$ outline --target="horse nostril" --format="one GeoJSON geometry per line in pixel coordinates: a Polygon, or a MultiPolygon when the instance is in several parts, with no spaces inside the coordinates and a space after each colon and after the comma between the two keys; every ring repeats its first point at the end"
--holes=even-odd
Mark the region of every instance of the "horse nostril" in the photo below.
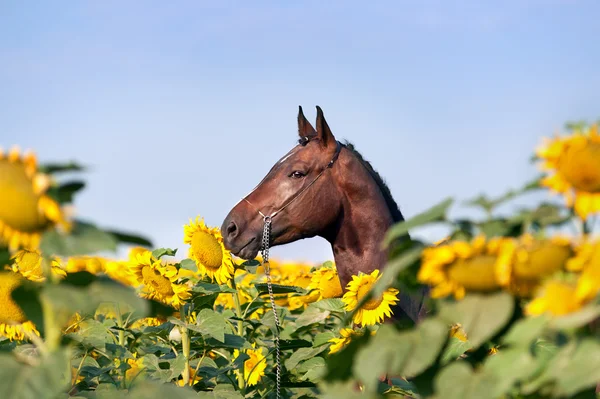
{"type": "Polygon", "coordinates": [[[226,230],[227,236],[230,238],[232,238],[236,236],[238,231],[237,226],[234,221],[231,221],[227,227],[226,230]]]}

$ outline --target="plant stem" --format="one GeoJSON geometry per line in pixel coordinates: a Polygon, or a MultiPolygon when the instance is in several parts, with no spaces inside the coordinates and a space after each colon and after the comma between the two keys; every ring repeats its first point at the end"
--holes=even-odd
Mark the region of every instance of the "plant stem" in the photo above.
{"type": "MultiPolygon", "coordinates": [[[[121,313],[119,304],[115,303],[114,305],[117,318],[116,321],[117,321],[117,325],[120,329],[119,328],[119,333],[118,342],[119,346],[124,347],[125,345],[125,335],[123,329],[124,328],[123,323],[122,313],[121,313]]],[[[126,387],[126,369],[121,372],[123,373],[121,381],[121,386],[124,390],[126,387]]]]}
{"type": "Polygon", "coordinates": [[[55,312],[51,303],[42,293],[41,308],[42,306],[44,324],[46,339],[45,338],[47,351],[42,353],[46,355],[59,349],[62,335],[61,330],[57,323],[55,312]]]}
{"type": "MultiPolygon", "coordinates": [[[[189,385],[190,377],[189,367],[190,361],[190,340],[188,328],[184,326],[180,326],[180,330],[182,343],[182,352],[185,359],[185,365],[182,374],[184,385],[189,385]]],[[[182,307],[181,318],[184,323],[188,323],[187,322],[186,314],[182,307]]]]}
{"type": "MultiPolygon", "coordinates": [[[[242,317],[243,319],[241,308],[241,304],[235,282],[235,279],[232,279],[232,288],[236,290],[234,294],[234,301],[236,310],[236,314],[239,319],[238,322],[237,335],[243,338],[244,332],[243,322],[242,317]]],[[[243,373],[243,367],[242,370],[239,372],[237,374],[239,389],[243,391],[245,384],[243,373]]]]}

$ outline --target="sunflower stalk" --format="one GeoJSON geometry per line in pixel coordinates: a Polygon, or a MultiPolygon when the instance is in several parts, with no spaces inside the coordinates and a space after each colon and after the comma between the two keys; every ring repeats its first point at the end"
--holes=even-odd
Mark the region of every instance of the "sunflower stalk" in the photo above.
{"type": "MultiPolygon", "coordinates": [[[[125,333],[123,329],[124,327],[123,319],[119,304],[115,302],[115,312],[117,319],[117,324],[119,328],[119,333],[118,340],[119,346],[124,347],[125,345],[125,333]]],[[[122,370],[123,375],[122,376],[121,385],[124,390],[126,387],[126,370],[122,370]]]]}
{"type": "MultiPolygon", "coordinates": [[[[190,342],[189,331],[186,326],[180,326],[181,339],[182,345],[182,352],[184,356],[185,360],[185,364],[184,369],[182,373],[182,377],[184,385],[189,385],[190,379],[190,374],[189,370],[190,366],[190,342]]],[[[182,309],[181,316],[181,320],[185,323],[187,323],[186,311],[182,309]]]]}
{"type": "MultiPolygon", "coordinates": [[[[236,287],[235,278],[231,279],[232,284],[232,288],[237,291],[233,294],[236,312],[238,318],[237,329],[237,335],[244,338],[244,333],[242,316],[241,303],[238,291],[236,287]]],[[[244,377],[242,373],[238,373],[237,378],[238,376],[238,385],[240,390],[244,390],[245,384],[244,377]]]]}

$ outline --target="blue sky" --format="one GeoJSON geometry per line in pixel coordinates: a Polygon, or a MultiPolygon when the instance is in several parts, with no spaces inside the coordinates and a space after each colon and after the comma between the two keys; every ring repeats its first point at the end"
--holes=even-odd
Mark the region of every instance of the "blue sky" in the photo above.
{"type": "MultiPolygon", "coordinates": [[[[26,2],[11,0],[0,2],[0,146],[18,145],[35,150],[42,161],[76,160],[89,166],[86,190],[77,198],[77,215],[105,226],[140,232],[152,238],[157,246],[177,247],[184,251],[182,226],[195,215],[204,216],[209,224],[219,226],[230,208],[262,178],[272,164],[295,144],[297,106],[302,104],[309,119],[314,121],[316,104],[321,105],[336,137],[352,141],[386,179],[405,216],[410,217],[449,195],[465,199],[483,192],[494,195],[521,184],[537,173],[527,160],[542,137],[559,131],[567,120],[600,118],[600,52],[598,48],[600,4],[596,1],[379,1],[373,2],[335,1],[79,1],[26,2]]],[[[274,249],[272,257],[316,261],[332,259],[328,244],[317,237],[274,249]]]]}

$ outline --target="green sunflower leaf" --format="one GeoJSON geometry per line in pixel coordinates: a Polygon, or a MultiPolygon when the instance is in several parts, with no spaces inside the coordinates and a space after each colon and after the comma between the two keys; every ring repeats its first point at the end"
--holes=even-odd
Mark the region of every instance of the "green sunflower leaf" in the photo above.
{"type": "Polygon", "coordinates": [[[152,256],[157,259],[159,259],[163,257],[164,256],[175,256],[177,251],[177,249],[165,248],[159,248],[152,251],[152,256]]]}

